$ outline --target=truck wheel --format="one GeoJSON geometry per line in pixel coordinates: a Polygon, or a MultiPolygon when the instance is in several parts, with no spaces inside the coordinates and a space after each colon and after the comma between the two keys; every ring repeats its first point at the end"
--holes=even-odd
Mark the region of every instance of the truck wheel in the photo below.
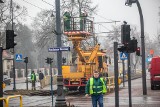
{"type": "Polygon", "coordinates": [[[151,84],[151,90],[154,90],[154,86],[155,85],[151,84]]]}

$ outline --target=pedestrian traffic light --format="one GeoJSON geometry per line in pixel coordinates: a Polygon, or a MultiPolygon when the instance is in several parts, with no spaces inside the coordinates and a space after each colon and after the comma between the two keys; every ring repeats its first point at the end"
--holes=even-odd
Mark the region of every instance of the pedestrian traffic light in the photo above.
{"type": "Polygon", "coordinates": [[[140,56],[140,47],[137,47],[136,51],[136,55],[139,56],[140,56]]]}
{"type": "Polygon", "coordinates": [[[53,62],[53,58],[50,58],[50,64],[53,62]]]}
{"type": "Polygon", "coordinates": [[[25,57],[24,60],[25,63],[28,63],[28,57],[25,57]]]}
{"type": "Polygon", "coordinates": [[[13,47],[17,44],[14,42],[14,37],[18,36],[16,34],[15,35],[13,30],[6,30],[6,49],[15,48],[13,47]]]}
{"type": "Polygon", "coordinates": [[[125,46],[120,46],[118,49],[119,52],[126,52],[127,51],[127,47],[125,46]]]}
{"type": "Polygon", "coordinates": [[[121,43],[124,44],[128,44],[130,40],[130,25],[124,24],[122,25],[121,26],[121,43]]]}

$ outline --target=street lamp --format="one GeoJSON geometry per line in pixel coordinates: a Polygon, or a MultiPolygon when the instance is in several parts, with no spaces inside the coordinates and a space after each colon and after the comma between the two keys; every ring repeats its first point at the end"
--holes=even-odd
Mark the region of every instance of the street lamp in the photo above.
{"type": "MultiPolygon", "coordinates": [[[[55,105],[55,107],[67,107],[67,106],[64,93],[63,87],[63,83],[62,68],[62,53],[63,52],[59,51],[57,53],[57,63],[58,69],[57,84],[57,95],[55,105]]],[[[61,47],[61,25],[60,10],[60,0],[55,0],[56,14],[56,24],[57,40],[57,47],[61,47]]]]}
{"type": "Polygon", "coordinates": [[[126,6],[130,6],[133,4],[131,3],[136,3],[137,5],[140,17],[141,31],[141,42],[142,56],[142,79],[143,91],[143,95],[147,95],[146,79],[146,75],[145,64],[145,47],[144,36],[145,38],[144,33],[144,23],[142,11],[140,4],[138,0],[127,0],[125,4],[126,6]]]}

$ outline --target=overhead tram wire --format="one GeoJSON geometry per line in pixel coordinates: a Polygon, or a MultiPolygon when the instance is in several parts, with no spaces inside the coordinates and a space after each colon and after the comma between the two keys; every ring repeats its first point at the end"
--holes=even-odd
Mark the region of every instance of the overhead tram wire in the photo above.
{"type": "Polygon", "coordinates": [[[54,7],[55,6],[49,3],[44,0],[41,1],[49,5],[54,7]]]}
{"type": "Polygon", "coordinates": [[[29,4],[42,10],[46,10],[33,4],[25,0],[21,0],[29,4]]]}
{"type": "Polygon", "coordinates": [[[95,15],[96,15],[106,20],[112,21],[110,22],[104,22],[107,23],[114,23],[117,24],[115,23],[120,22],[122,21],[111,20],[113,19],[108,19],[100,15],[99,15],[93,11],[95,15]]]}

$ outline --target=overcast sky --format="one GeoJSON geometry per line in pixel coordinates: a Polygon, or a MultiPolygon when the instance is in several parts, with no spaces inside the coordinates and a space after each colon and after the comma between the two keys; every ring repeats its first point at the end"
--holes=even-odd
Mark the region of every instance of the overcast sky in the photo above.
{"type": "MultiPolygon", "coordinates": [[[[139,14],[138,9],[136,4],[133,4],[132,7],[126,6],[125,5],[125,0],[91,0],[95,3],[93,4],[98,4],[98,10],[97,15],[93,16],[95,17],[95,22],[102,22],[107,21],[107,22],[112,20],[121,21],[119,24],[123,24],[122,23],[124,20],[128,22],[128,24],[137,25],[140,31],[139,25],[140,27],[139,14]]],[[[139,1],[141,5],[144,18],[145,32],[149,34],[152,39],[152,37],[153,35],[157,35],[158,30],[160,27],[160,22],[159,24],[160,16],[158,16],[158,15],[160,4],[160,0],[139,0],[139,1]]],[[[39,12],[42,10],[39,8],[45,9],[53,9],[55,8],[42,1],[45,1],[49,3],[54,5],[55,0],[13,0],[28,8],[28,13],[30,17],[35,17],[38,11],[39,12]],[[41,7],[40,8],[35,7],[29,4],[30,2],[31,3],[39,7],[41,7]],[[26,1],[29,2],[29,3],[24,2],[26,1]]],[[[103,24],[109,29],[105,29],[106,31],[111,30],[110,28],[111,24],[103,24]]],[[[31,18],[29,17],[27,23],[29,23],[31,22],[31,18]]],[[[100,28],[99,31],[100,33],[100,28]]]]}

